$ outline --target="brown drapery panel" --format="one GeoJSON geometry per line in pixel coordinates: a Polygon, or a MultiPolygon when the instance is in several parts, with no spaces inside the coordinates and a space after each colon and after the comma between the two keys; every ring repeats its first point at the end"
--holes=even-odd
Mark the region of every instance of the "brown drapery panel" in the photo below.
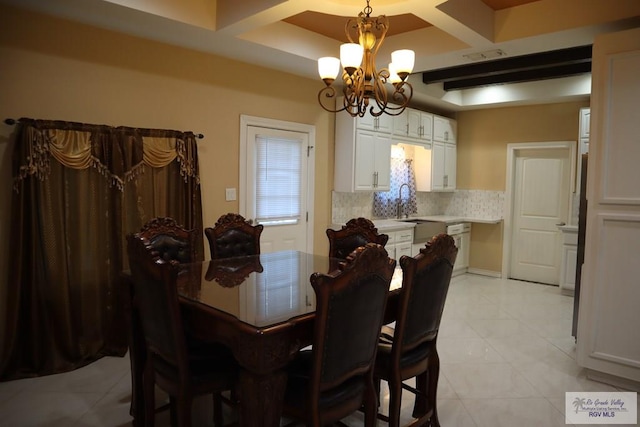
{"type": "MultiPolygon", "coordinates": [[[[120,273],[128,268],[125,241],[126,234],[139,230],[144,223],[156,216],[169,216],[186,227],[202,230],[202,210],[195,136],[190,132],[128,128],[22,118],[17,129],[13,159],[14,185],[12,208],[10,267],[8,280],[0,280],[0,286],[7,286],[7,312],[0,320],[5,332],[4,351],[0,360],[0,379],[5,380],[64,372],[87,364],[105,355],[124,355],[126,351],[126,327],[120,299],[120,273]]],[[[203,259],[203,238],[201,233],[197,247],[198,259],[203,259]]]]}

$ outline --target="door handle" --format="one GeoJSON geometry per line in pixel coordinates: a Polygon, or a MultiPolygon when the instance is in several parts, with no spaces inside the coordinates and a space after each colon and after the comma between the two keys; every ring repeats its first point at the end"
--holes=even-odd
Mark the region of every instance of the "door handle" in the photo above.
{"type": "Polygon", "coordinates": [[[560,222],[562,223],[557,223],[556,226],[563,226],[567,224],[564,222],[560,222]]]}

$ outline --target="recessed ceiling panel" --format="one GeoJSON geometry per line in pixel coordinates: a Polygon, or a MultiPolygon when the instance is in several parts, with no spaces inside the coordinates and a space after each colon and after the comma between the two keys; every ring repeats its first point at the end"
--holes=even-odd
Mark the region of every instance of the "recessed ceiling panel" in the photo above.
{"type": "MultiPolygon", "coordinates": [[[[348,19],[357,16],[347,17],[339,16],[310,11],[306,11],[285,19],[283,21],[342,42],[347,42],[347,38],[345,32],[345,26],[348,19]]],[[[389,28],[387,37],[424,28],[431,26],[430,24],[414,15],[408,13],[394,16],[388,16],[389,22],[389,28]]]]}
{"type": "Polygon", "coordinates": [[[481,0],[488,6],[494,10],[500,10],[508,8],[522,5],[535,2],[540,0],[481,0]]]}

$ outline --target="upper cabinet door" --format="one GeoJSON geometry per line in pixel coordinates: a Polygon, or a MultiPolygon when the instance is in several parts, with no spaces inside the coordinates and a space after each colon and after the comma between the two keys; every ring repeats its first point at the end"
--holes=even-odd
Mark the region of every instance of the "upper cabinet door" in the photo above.
{"type": "Polygon", "coordinates": [[[363,117],[359,117],[356,119],[357,123],[357,128],[362,129],[385,133],[389,134],[392,130],[393,124],[393,117],[386,114],[383,114],[377,117],[375,117],[367,113],[363,117]]]}
{"type": "MultiPolygon", "coordinates": [[[[358,129],[363,129],[373,131],[377,130],[376,129],[376,117],[372,116],[368,113],[363,116],[364,117],[359,117],[355,118],[356,122],[356,125],[358,129]]],[[[345,114],[347,113],[342,113],[345,114]]]]}
{"type": "Polygon", "coordinates": [[[580,125],[580,138],[589,138],[590,128],[590,108],[581,108],[580,111],[580,117],[579,121],[580,125]]]}
{"type": "Polygon", "coordinates": [[[408,109],[405,109],[401,114],[393,117],[393,135],[396,136],[404,136],[402,137],[408,136],[408,109]]]}
{"type": "Polygon", "coordinates": [[[452,143],[456,143],[456,134],[457,126],[455,120],[449,119],[445,117],[438,116],[434,116],[433,121],[433,140],[438,141],[452,143]]]}
{"type": "Polygon", "coordinates": [[[421,140],[427,141],[431,142],[433,137],[433,115],[425,112],[421,112],[420,117],[420,136],[421,140]]]}
{"type": "Polygon", "coordinates": [[[418,110],[408,109],[407,115],[407,136],[414,138],[420,138],[421,122],[421,112],[418,110]]]}
{"type": "Polygon", "coordinates": [[[378,132],[389,134],[392,132],[393,126],[393,116],[386,114],[382,114],[375,119],[377,119],[376,128],[375,130],[378,132]]]}

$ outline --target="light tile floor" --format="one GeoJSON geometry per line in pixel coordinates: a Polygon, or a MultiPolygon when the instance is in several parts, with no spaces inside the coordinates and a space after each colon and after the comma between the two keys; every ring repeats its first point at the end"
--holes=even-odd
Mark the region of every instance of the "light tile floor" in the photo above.
{"type": "MultiPolygon", "coordinates": [[[[569,391],[601,391],[616,390],[611,386],[586,379],[584,370],[575,363],[575,344],[570,332],[574,298],[561,295],[557,287],[464,274],[452,279],[440,331],[438,346],[441,362],[441,372],[438,393],[438,410],[442,427],[541,427],[564,426],[564,392],[569,391]]],[[[129,359],[107,357],[81,369],[65,374],[0,383],[0,425],[11,427],[41,426],[52,427],[84,426],[115,427],[132,425],[129,414],[130,388],[129,359]]],[[[194,426],[211,426],[210,398],[199,398],[194,405],[194,426]]],[[[411,394],[404,392],[403,415],[409,417],[412,405],[411,394]]],[[[156,416],[156,426],[169,426],[167,412],[156,416]]],[[[345,420],[349,425],[362,426],[362,415],[357,414],[345,420]]],[[[159,402],[167,398],[160,393],[156,393],[159,402]]]]}

